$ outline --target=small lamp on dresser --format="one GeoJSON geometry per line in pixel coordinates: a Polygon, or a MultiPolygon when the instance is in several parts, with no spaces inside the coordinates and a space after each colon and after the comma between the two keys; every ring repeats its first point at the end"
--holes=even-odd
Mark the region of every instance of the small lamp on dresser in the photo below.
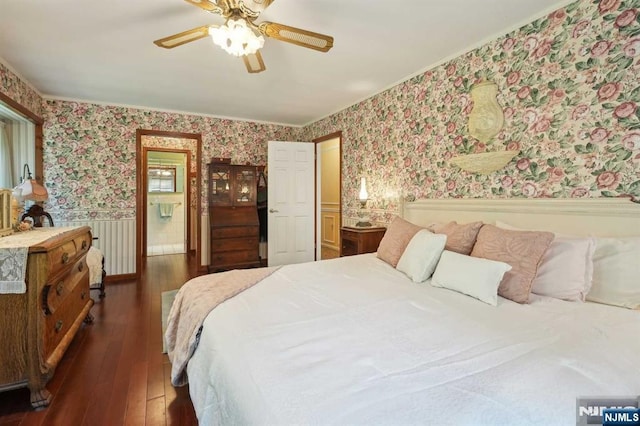
{"type": "MultiPolygon", "coordinates": [[[[33,178],[30,170],[28,164],[25,164],[23,168],[23,174],[21,183],[13,189],[13,197],[21,204],[28,200],[35,202],[42,202],[48,200],[48,192],[46,187],[33,178]]],[[[48,216],[51,223],[50,215],[46,214],[40,205],[34,204],[24,212],[23,217],[27,216],[32,217],[40,217],[44,215],[48,216]]],[[[41,223],[34,223],[34,226],[39,227],[43,224],[41,223]]]]}
{"type": "Polygon", "coordinates": [[[39,202],[46,201],[48,198],[48,192],[45,186],[33,178],[28,164],[25,164],[23,168],[23,174],[21,183],[13,189],[13,194],[19,201],[28,200],[39,202]]]}

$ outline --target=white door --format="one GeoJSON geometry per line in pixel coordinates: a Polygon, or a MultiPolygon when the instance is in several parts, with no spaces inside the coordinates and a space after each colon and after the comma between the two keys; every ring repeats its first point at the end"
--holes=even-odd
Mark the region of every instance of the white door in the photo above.
{"type": "Polygon", "coordinates": [[[314,170],[315,166],[314,151],[315,147],[314,143],[268,141],[268,148],[268,258],[269,266],[307,262],[314,260],[314,199],[315,195],[314,186],[314,170]]]}

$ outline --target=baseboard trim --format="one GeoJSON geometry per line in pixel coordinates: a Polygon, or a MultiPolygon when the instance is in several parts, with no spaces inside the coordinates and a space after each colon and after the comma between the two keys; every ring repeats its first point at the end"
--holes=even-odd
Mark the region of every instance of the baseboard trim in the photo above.
{"type": "Polygon", "coordinates": [[[136,274],[120,274],[118,275],[107,275],[105,279],[105,284],[126,281],[136,280],[136,274]]]}

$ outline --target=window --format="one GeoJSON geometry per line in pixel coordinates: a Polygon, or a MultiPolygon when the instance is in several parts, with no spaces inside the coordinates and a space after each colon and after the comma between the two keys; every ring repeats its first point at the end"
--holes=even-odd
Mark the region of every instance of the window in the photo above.
{"type": "Polygon", "coordinates": [[[176,192],[176,167],[168,167],[150,166],[148,169],[148,192],[176,192]]]}
{"type": "Polygon", "coordinates": [[[28,120],[12,110],[4,104],[0,102],[0,188],[12,188],[20,183],[21,173],[25,164],[29,164],[31,171],[35,174],[35,125],[28,120]]]}

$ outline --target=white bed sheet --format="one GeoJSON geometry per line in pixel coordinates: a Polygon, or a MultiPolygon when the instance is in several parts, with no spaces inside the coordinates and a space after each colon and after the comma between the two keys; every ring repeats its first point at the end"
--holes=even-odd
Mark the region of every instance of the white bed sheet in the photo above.
{"type": "Polygon", "coordinates": [[[406,276],[370,254],[319,262],[286,266],[256,285],[214,309],[205,320],[200,343],[187,368],[191,397],[201,425],[252,425],[457,424],[575,424],[576,398],[582,396],[640,396],[640,312],[591,303],[575,303],[537,296],[530,305],[522,305],[500,298],[497,308],[449,290],[411,282],[406,276]]]}

